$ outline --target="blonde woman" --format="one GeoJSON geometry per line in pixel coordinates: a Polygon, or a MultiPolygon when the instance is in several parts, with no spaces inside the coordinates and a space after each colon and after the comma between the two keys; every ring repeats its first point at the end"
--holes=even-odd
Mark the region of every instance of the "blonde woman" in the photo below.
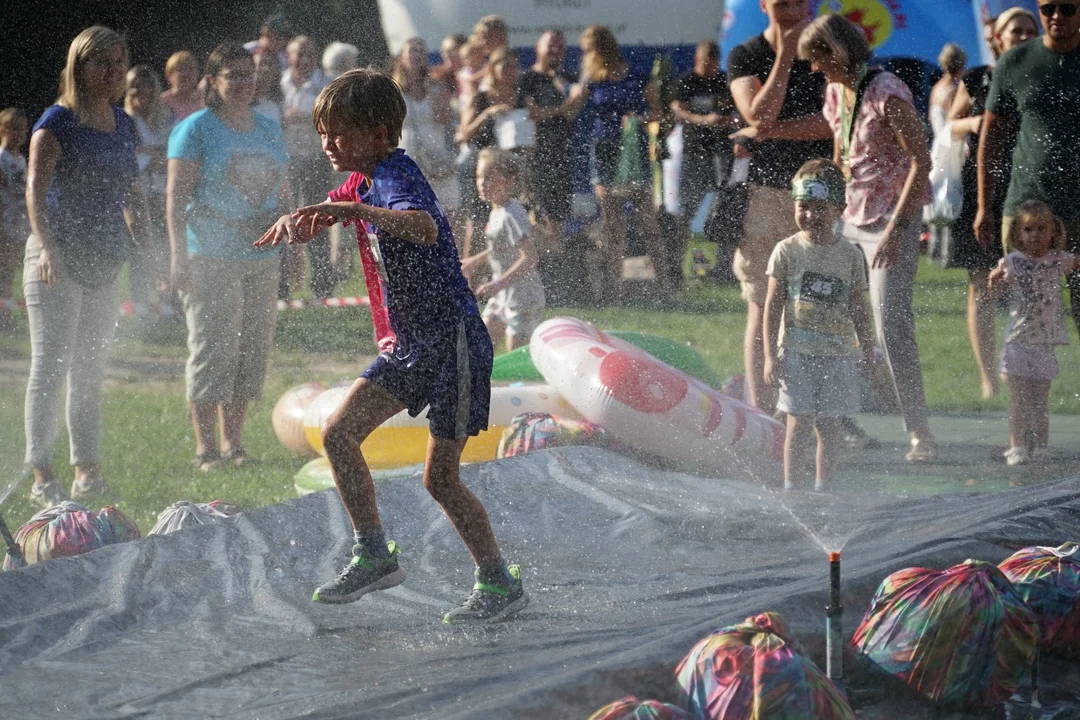
{"type": "Polygon", "coordinates": [[[943,72],[942,76],[932,87],[929,100],[929,118],[932,132],[936,136],[945,125],[954,100],[965,73],[966,63],[966,53],[958,44],[949,42],[944,45],[938,57],[938,63],[943,72]]]}
{"type": "Polygon", "coordinates": [[[61,97],[38,120],[31,135],[27,187],[27,205],[33,233],[26,245],[23,281],[29,319],[32,353],[25,408],[26,460],[35,476],[30,500],[46,508],[68,497],[52,470],[61,390],[67,382],[67,415],[71,462],[76,466],[71,498],[110,493],[100,471],[100,436],[102,389],[105,366],[118,310],[117,278],[131,237],[131,221],[141,228],[143,201],[139,185],[136,152],[139,137],[134,122],[116,104],[123,96],[129,54],[123,37],[108,28],[96,25],[81,32],[70,44],[63,76],[61,97]]]}
{"type": "MultiPolygon", "coordinates": [[[[964,198],[961,214],[950,228],[950,266],[964,268],[968,273],[967,316],[969,337],[981,381],[981,395],[984,400],[995,396],[999,391],[995,344],[995,299],[988,290],[988,276],[1002,256],[1002,245],[995,241],[984,247],[976,238],[973,229],[975,215],[978,208],[978,179],[977,142],[992,78],[993,66],[979,66],[968,71],[958,87],[950,114],[953,137],[968,139],[970,152],[962,174],[964,198]]],[[[1033,14],[1023,8],[1015,7],[1002,12],[992,25],[992,49],[996,57],[1038,36],[1038,23],[1033,14]]],[[[997,170],[993,205],[995,217],[1003,216],[1005,197],[1012,165],[1011,155],[1016,143],[1016,127],[1012,127],[1006,140],[1008,151],[1001,166],[997,170]]]]}
{"type": "Polygon", "coordinates": [[[617,177],[621,154],[637,151],[641,158],[647,158],[647,141],[644,129],[648,108],[645,79],[632,76],[613,33],[607,27],[591,26],[581,36],[581,90],[572,100],[574,109],[580,107],[588,128],[591,181],[600,206],[606,276],[604,290],[610,301],[623,301],[622,266],[627,247],[627,222],[625,203],[630,200],[645,233],[657,277],[666,293],[669,276],[661,244],[658,218],[653,201],[647,159],[640,163],[641,172],[639,177],[617,177]],[[625,124],[635,118],[641,120],[636,148],[624,148],[623,131],[625,124]]]}
{"type": "MultiPolygon", "coordinates": [[[[157,288],[165,280],[168,264],[168,243],[165,216],[166,162],[165,156],[169,135],[176,122],[174,115],[161,99],[161,84],[156,74],[148,66],[140,65],[130,69],[127,75],[124,108],[135,123],[139,138],[136,156],[138,161],[140,183],[147,202],[147,216],[150,233],[145,244],[132,249],[128,285],[136,316],[147,316],[149,302],[156,297],[157,288]]],[[[172,303],[166,302],[164,311],[171,314],[176,312],[172,303]]]]}
{"type": "Polygon", "coordinates": [[[841,15],[826,15],[810,23],[799,38],[798,55],[823,74],[828,82],[823,113],[834,134],[834,159],[849,175],[844,219],[849,237],[858,240],[870,265],[870,292],[878,342],[883,348],[910,441],[910,448],[905,457],[910,463],[935,461],[938,449],[930,431],[912,308],[913,288],[918,261],[922,206],[929,201],[930,156],[924,127],[907,86],[894,74],[868,66],[871,52],[863,30],[841,15]]]}
{"type": "Polygon", "coordinates": [[[407,110],[399,146],[415,161],[428,179],[440,202],[453,220],[459,201],[460,192],[455,173],[454,159],[447,143],[447,131],[452,119],[450,100],[442,85],[431,80],[426,44],[419,38],[410,38],[405,44],[395,60],[392,77],[402,90],[407,110]]]}

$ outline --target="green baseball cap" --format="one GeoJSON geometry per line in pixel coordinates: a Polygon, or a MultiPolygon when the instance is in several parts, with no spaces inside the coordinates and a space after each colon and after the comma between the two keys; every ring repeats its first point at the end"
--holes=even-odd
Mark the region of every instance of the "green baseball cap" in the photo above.
{"type": "Polygon", "coordinates": [[[846,204],[846,188],[842,186],[837,186],[815,176],[803,176],[793,180],[791,194],[793,199],[797,201],[823,201],[835,204],[846,204]]]}

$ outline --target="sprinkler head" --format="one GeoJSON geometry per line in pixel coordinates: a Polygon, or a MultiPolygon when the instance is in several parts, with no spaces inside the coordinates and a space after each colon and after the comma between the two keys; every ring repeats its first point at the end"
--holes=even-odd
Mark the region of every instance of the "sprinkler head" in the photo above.
{"type": "Polygon", "coordinates": [[[830,563],[839,562],[841,558],[841,554],[838,550],[834,552],[828,552],[828,556],[830,563]]]}

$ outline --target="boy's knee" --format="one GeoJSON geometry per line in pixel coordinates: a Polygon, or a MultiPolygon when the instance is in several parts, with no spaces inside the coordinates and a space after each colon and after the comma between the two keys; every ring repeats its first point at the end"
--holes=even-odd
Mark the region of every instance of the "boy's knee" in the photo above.
{"type": "Polygon", "coordinates": [[[435,501],[440,505],[444,505],[452,501],[457,495],[461,484],[459,479],[455,476],[447,475],[439,473],[427,473],[424,478],[424,487],[435,501]]]}
{"type": "Polygon", "coordinates": [[[341,419],[336,417],[331,417],[322,433],[323,446],[330,457],[343,452],[356,451],[368,434],[359,432],[341,419]]]}

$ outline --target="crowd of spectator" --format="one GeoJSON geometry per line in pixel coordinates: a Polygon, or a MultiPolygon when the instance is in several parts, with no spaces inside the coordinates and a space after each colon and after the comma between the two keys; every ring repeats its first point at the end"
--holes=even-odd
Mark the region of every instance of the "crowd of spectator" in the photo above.
{"type": "MultiPolygon", "coordinates": [[[[730,50],[724,74],[718,44],[703,39],[688,74],[673,79],[660,58],[651,76],[635,73],[610,29],[592,25],[581,34],[579,76],[565,72],[568,38],[555,28],[537,38],[534,64],[522,68],[502,18],[485,16],[465,35],[449,35],[440,43],[438,64],[421,38],[407,40],[387,70],[402,89],[408,109],[400,144],[424,172],[452,222],[461,256],[488,306],[484,320],[509,349],[526,343],[543,307],[548,272],[558,273],[572,225],[593,215],[597,263],[579,299],[612,304],[626,299],[629,254],[644,255],[655,296],[667,299],[680,286],[691,223],[705,199],[732,183],[746,187],[732,268],[747,306],[744,346],[747,401],[768,413],[776,409],[775,387],[765,381],[764,320],[769,261],[778,242],[798,233],[791,178],[808,160],[830,157],[847,176],[844,235],[864,250],[874,325],[911,440],[908,461],[932,461],[938,453],[927,419],[912,299],[931,174],[930,136],[944,134],[967,146],[962,214],[944,229],[950,264],[968,270],[970,338],[986,398],[998,392],[989,275],[1009,247],[1019,204],[1039,199],[1064,223],[1069,248],[1080,244],[1080,210],[1069,191],[1077,166],[1080,20],[1072,3],[1048,0],[1037,17],[1016,7],[987,24],[998,65],[967,69],[964,51],[950,43],[939,57],[943,73],[929,94],[929,117],[919,117],[910,87],[873,63],[864,32],[840,15],[810,19],[807,0],[762,0],[768,24],[763,33],[730,50]],[[678,145],[681,168],[661,193],[654,167],[678,145]],[[577,165],[593,191],[591,204],[574,192],[577,165]]],[[[185,317],[189,335],[188,385],[199,469],[248,462],[241,438],[247,406],[260,392],[280,299],[288,299],[306,279],[315,298],[329,298],[351,270],[351,243],[340,229],[313,240],[307,250],[255,251],[250,243],[282,208],[317,203],[342,181],[327,162],[310,116],[318,94],[331,80],[357,66],[358,47],[337,41],[322,49],[278,14],[266,20],[252,43],[220,45],[203,63],[186,50],[170,55],[162,77],[148,65],[129,66],[125,39],[105,27],[88,28],[71,43],[58,100],[32,126],[18,109],[0,111],[0,295],[7,295],[21,256],[34,357],[27,395],[27,461],[35,468],[35,494],[52,501],[64,494],[51,469],[60,388],[66,375],[75,495],[104,490],[97,459],[102,375],[118,306],[120,266],[129,261],[128,287],[136,316],[157,305],[165,316],[185,317]]],[[[1080,274],[1070,273],[1074,318],[1080,327],[1080,274]]],[[[846,419],[847,440],[862,443],[859,429],[846,419]]]]}

